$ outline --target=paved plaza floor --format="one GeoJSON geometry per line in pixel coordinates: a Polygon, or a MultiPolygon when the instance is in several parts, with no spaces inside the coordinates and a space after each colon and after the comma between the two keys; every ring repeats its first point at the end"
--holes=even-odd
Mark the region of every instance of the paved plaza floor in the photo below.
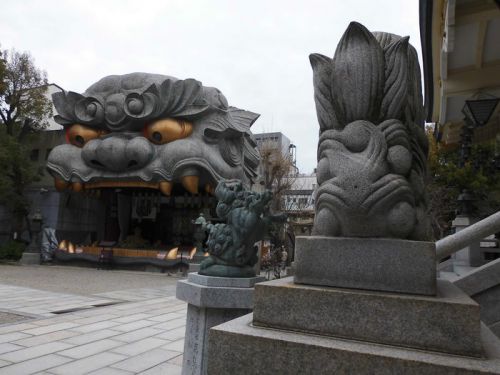
{"type": "Polygon", "coordinates": [[[178,277],[153,273],[98,270],[87,268],[56,266],[17,266],[0,264],[0,374],[59,374],[63,375],[92,374],[181,374],[187,304],[175,298],[175,287],[178,277]]]}

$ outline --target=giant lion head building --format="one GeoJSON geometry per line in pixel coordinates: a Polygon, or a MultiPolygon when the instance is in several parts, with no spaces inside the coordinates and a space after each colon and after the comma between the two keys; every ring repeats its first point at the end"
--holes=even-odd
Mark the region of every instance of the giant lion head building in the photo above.
{"type": "Polygon", "coordinates": [[[47,167],[54,179],[56,188],[67,196],[60,208],[59,219],[72,223],[67,231],[81,240],[85,236],[94,241],[104,240],[126,242],[134,233],[148,244],[178,245],[191,240],[193,228],[190,221],[201,212],[214,210],[216,202],[212,196],[214,188],[219,181],[237,179],[250,186],[257,174],[259,156],[250,128],[259,115],[254,113],[229,106],[225,97],[218,89],[204,86],[194,79],[180,80],[170,76],[142,73],[107,76],[89,87],[83,94],[63,91],[52,95],[57,114],[54,119],[65,128],[66,144],[55,147],[48,156],[47,167]],[[99,223],[92,225],[76,208],[85,198],[93,208],[87,210],[99,223]]]}

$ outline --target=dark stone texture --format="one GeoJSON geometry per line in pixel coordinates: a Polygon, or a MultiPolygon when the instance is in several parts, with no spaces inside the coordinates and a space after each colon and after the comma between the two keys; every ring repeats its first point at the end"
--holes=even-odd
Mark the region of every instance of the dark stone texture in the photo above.
{"type": "Polygon", "coordinates": [[[313,71],[314,96],[320,130],[318,150],[316,213],[313,231],[314,235],[349,237],[384,237],[417,240],[429,240],[431,235],[429,222],[426,212],[426,202],[423,178],[426,172],[428,145],[424,130],[424,124],[419,65],[416,51],[408,42],[408,38],[386,33],[372,33],[359,23],[351,22],[338,44],[333,59],[319,54],[309,55],[313,71]]]}
{"type": "Polygon", "coordinates": [[[358,375],[371,374],[437,375],[444,374],[500,374],[500,342],[486,327],[482,326],[482,340],[488,354],[487,358],[474,358],[448,355],[439,353],[388,346],[287,331],[273,330],[252,326],[252,313],[210,329],[209,337],[208,374],[213,375],[253,374],[266,375],[285,374],[290,375],[301,374],[354,374],[358,375]]]}
{"type": "Polygon", "coordinates": [[[363,238],[344,238],[311,236],[309,237],[297,237],[296,242],[294,270],[294,281],[303,284],[330,286],[429,295],[436,295],[436,277],[435,246],[432,242],[413,241],[393,239],[363,238]]]}
{"type": "Polygon", "coordinates": [[[484,354],[481,344],[479,325],[479,306],[464,293],[447,281],[438,282],[438,297],[418,296],[324,287],[315,287],[295,284],[289,278],[257,284],[255,290],[254,325],[296,331],[302,331],[321,335],[341,337],[350,339],[450,353],[460,355],[480,357],[484,354]]]}

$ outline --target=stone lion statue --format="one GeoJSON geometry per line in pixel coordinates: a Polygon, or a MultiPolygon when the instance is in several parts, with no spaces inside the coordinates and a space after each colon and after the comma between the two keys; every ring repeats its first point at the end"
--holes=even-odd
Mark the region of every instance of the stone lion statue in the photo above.
{"type": "Polygon", "coordinates": [[[424,127],[420,72],[416,51],[408,42],[409,38],[381,32],[370,32],[361,24],[352,22],[344,34],[336,50],[333,59],[319,54],[311,54],[310,59],[313,70],[313,80],[317,113],[320,130],[318,150],[316,213],[313,234],[337,237],[383,237],[416,240],[429,240],[430,228],[427,212],[427,201],[423,180],[425,174],[428,145],[424,127]]]}

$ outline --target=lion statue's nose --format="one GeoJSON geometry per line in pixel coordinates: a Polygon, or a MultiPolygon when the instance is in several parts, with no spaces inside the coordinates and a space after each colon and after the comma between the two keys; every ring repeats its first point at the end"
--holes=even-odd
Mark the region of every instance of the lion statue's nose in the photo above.
{"type": "Polygon", "coordinates": [[[82,157],[86,164],[94,168],[117,172],[124,172],[129,170],[133,170],[141,168],[148,164],[152,158],[154,153],[153,147],[148,140],[143,137],[136,137],[129,139],[115,136],[102,139],[96,139],[89,142],[82,148],[82,157]]]}

